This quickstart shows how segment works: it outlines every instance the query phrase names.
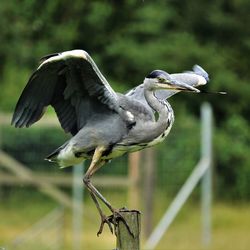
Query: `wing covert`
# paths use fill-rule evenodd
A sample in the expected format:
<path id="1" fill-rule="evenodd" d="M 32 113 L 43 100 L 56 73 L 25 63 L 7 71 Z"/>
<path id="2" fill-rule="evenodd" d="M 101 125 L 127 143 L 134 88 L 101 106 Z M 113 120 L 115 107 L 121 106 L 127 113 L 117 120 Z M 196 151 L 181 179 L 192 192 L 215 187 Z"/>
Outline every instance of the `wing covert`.
<path id="1" fill-rule="evenodd" d="M 91 57 L 84 50 L 73 50 L 43 57 L 44 60 L 30 78 L 19 99 L 16 106 L 11 123 L 16 127 L 28 127 L 41 118 L 47 106 L 52 105 L 65 132 L 70 132 L 74 134 L 83 126 L 85 125 L 90 116 L 99 110 L 109 112 L 119 112 L 119 106 L 117 103 L 117 96 L 97 67 Z"/>

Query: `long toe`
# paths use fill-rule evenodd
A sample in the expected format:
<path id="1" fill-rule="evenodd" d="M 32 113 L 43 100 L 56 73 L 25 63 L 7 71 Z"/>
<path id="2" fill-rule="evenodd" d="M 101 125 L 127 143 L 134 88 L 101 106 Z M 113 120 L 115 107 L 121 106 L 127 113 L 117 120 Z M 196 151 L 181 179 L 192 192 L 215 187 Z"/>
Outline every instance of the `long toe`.
<path id="1" fill-rule="evenodd" d="M 130 234 L 134 237 L 135 237 L 128 224 L 126 220 L 120 212 L 124 212 L 124 210 L 122 209 L 114 209 L 113 212 L 113 214 L 108 217 L 108 220 L 113 222 L 112 223 L 114 226 L 116 236 L 117 234 L 118 222 L 119 220 L 123 222 L 127 229 Z M 127 208 L 126 211 L 128 211 Z"/>
<path id="2" fill-rule="evenodd" d="M 125 207 L 123 207 L 119 209 L 119 212 L 135 212 L 141 214 L 141 212 L 139 210 L 133 209 L 132 210 Z"/>
<path id="3" fill-rule="evenodd" d="M 97 233 L 97 237 L 98 236 L 102 233 L 104 225 L 107 224 L 112 234 L 113 234 L 113 230 L 112 223 L 113 223 L 110 218 L 110 216 L 107 217 L 106 215 L 102 215 L 101 218 L 101 224 Z"/>

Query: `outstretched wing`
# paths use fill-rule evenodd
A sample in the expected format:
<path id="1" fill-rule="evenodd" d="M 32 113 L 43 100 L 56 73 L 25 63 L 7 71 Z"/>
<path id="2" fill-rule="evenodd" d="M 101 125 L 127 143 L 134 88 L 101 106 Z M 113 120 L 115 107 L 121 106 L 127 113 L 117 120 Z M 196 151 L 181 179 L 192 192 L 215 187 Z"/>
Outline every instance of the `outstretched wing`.
<path id="1" fill-rule="evenodd" d="M 170 74 L 171 78 L 178 81 L 183 82 L 192 86 L 195 87 L 202 85 L 205 85 L 209 80 L 208 74 L 203 68 L 198 65 L 194 65 L 193 67 L 193 71 L 191 71 L 180 73 Z M 144 96 L 144 91 L 143 84 L 142 84 L 127 92 L 126 95 L 131 97 L 144 103 L 147 104 L 147 103 Z M 159 99 L 164 100 L 179 92 L 177 89 L 176 91 L 170 90 L 157 90 L 155 94 Z"/>
<path id="2" fill-rule="evenodd" d="M 43 61 L 30 78 L 19 99 L 15 109 L 11 123 L 16 127 L 28 127 L 40 119 L 48 105 L 52 105 L 55 110 L 62 127 L 65 131 L 74 134 L 85 125 L 88 119 L 97 112 L 119 112 L 119 106 L 117 103 L 117 96 L 101 73 L 88 53 L 82 50 L 74 50 L 50 55 L 42 58 Z"/>

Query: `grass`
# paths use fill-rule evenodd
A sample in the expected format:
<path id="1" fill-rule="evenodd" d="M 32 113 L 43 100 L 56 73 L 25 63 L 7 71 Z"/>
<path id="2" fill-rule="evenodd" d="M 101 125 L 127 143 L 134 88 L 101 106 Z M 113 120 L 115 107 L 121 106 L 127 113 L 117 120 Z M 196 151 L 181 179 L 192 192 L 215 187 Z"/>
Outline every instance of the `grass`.
<path id="1" fill-rule="evenodd" d="M 247 250 L 250 244 L 249 233 L 250 224 L 249 215 L 250 204 L 239 204 L 217 203 L 213 205 L 212 234 L 212 245 L 205 249 L 218 250 Z M 202 233 L 201 228 L 200 211 L 198 206 L 193 204 L 188 204 L 183 210 L 177 218 L 177 219 L 170 228 L 167 234 L 163 238 L 159 245 L 156 249 L 173 250 L 203 250 L 204 248 L 201 243 L 201 235 Z"/>
<path id="2" fill-rule="evenodd" d="M 53 201 L 36 191 L 25 188 L 20 188 L 20 190 L 14 189 L 8 190 L 8 194 L 2 192 L 0 203 L 0 247 L 7 246 L 9 242 L 58 205 Z M 218 250 L 245 250 L 249 249 L 250 243 L 249 233 L 250 223 L 250 203 L 246 204 L 224 203 L 220 202 L 213 205 L 212 236 L 212 242 L 211 246 L 205 249 Z M 191 201 L 189 201 L 183 208 L 178 216 L 165 235 L 156 249 L 159 250 L 205 250 L 201 243 L 201 228 L 199 203 Z M 99 224 L 99 220 L 95 207 L 87 195 L 85 200 L 83 224 L 82 249 L 95 250 L 114 249 L 115 245 L 115 237 L 111 235 L 106 226 L 102 235 L 97 238 L 96 234 Z M 65 225 L 61 235 L 64 240 L 64 250 L 72 249 L 72 216 L 70 211 L 66 209 L 64 224 Z M 108 197 L 116 207 L 121 207 L 127 203 L 126 198 L 126 192 L 119 190 L 120 192 L 108 190 L 103 190 L 104 195 Z M 48 250 L 41 242 L 42 238 L 48 241 L 54 238 L 55 229 L 49 228 L 38 237 L 30 248 L 25 245 L 25 250 L 35 249 Z M 154 224 L 158 222 L 167 205 L 162 194 L 157 193 L 158 199 L 155 199 Z"/>

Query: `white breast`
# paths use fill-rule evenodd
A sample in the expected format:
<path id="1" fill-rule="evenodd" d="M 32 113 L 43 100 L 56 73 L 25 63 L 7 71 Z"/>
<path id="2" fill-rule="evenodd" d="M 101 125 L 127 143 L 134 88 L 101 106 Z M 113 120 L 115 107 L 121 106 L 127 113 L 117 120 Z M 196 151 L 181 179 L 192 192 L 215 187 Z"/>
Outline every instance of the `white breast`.
<path id="1" fill-rule="evenodd" d="M 168 122 L 169 120 L 169 125 L 163 133 L 153 140 L 154 141 L 149 142 L 147 147 L 150 147 L 156 145 L 160 143 L 164 140 L 165 140 L 165 139 L 169 133 L 172 127 L 174 120 L 174 115 L 172 111 L 170 113 L 169 111 Z"/>

